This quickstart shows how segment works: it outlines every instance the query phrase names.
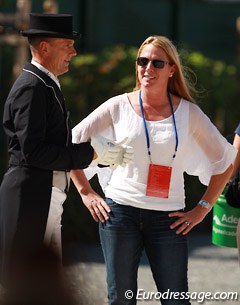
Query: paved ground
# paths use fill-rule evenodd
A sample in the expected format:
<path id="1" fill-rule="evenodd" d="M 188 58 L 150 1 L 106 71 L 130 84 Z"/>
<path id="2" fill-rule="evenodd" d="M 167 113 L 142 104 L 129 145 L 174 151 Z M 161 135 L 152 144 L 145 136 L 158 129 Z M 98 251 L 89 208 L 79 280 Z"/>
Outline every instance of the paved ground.
<path id="1" fill-rule="evenodd" d="M 190 292 L 239 292 L 239 299 L 234 301 L 232 300 L 219 301 L 215 300 L 207 300 L 203 303 L 201 294 L 198 301 L 192 301 L 192 304 L 203 304 L 209 305 L 220 304 L 240 304 L 240 270 L 237 258 L 237 249 L 219 247 L 212 244 L 210 235 L 190 235 L 189 244 L 189 288 Z M 82 305 L 107 305 L 107 296 L 105 280 L 105 271 L 101 249 L 99 245 L 75 244 L 71 244 L 65 250 L 65 257 L 71 257 L 71 261 L 66 267 L 67 274 L 76 299 L 76 305 L 80 305 L 80 295 L 83 299 Z M 147 292 L 156 291 L 155 285 L 153 281 L 146 257 L 144 255 L 139 271 L 139 278 L 138 287 L 143 289 Z M 151 304 L 160 304 L 155 300 L 150 301 L 142 300 L 138 304 L 146 303 Z"/>

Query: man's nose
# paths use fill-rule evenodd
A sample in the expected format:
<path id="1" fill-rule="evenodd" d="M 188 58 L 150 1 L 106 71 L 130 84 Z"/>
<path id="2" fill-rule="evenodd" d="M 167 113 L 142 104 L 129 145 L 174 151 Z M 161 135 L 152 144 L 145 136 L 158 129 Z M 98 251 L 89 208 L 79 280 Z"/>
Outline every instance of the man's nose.
<path id="1" fill-rule="evenodd" d="M 73 47 L 71 51 L 71 55 L 72 57 L 77 55 L 76 49 Z"/>

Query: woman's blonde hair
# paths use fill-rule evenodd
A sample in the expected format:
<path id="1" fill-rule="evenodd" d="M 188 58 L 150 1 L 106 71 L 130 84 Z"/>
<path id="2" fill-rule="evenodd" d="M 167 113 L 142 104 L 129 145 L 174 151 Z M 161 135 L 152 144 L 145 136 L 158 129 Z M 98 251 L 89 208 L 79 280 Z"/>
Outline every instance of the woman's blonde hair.
<path id="1" fill-rule="evenodd" d="M 169 78 L 168 85 L 168 91 L 173 94 L 179 97 L 182 97 L 188 101 L 195 102 L 191 92 L 196 94 L 196 90 L 191 82 L 190 78 L 188 75 L 187 70 L 189 73 L 190 69 L 184 69 L 180 61 L 179 55 L 177 49 L 169 39 L 164 36 L 160 36 L 154 35 L 148 37 L 141 45 L 138 51 L 137 56 L 138 57 L 140 56 L 143 49 L 147 44 L 151 44 L 164 50 L 166 54 L 171 65 L 175 64 L 175 71 L 172 77 Z M 140 89 L 140 83 L 138 75 L 137 62 L 136 65 L 136 84 L 134 90 Z"/>

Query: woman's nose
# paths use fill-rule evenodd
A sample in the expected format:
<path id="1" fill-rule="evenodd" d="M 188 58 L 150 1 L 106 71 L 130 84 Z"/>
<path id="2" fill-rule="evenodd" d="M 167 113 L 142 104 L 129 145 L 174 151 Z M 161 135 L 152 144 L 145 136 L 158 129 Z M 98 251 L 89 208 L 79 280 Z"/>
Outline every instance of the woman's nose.
<path id="1" fill-rule="evenodd" d="M 153 67 L 152 61 L 149 60 L 149 61 L 146 66 L 146 69 L 152 69 Z"/>

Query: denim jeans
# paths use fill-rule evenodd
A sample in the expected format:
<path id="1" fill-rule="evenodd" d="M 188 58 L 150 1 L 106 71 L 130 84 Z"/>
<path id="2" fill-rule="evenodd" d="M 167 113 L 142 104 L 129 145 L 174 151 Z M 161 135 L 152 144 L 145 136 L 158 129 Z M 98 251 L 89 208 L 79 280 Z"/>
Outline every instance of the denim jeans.
<path id="1" fill-rule="evenodd" d="M 105 261 L 107 274 L 108 295 L 109 305 L 135 305 L 137 301 L 137 294 L 138 290 L 137 283 L 137 274 L 141 256 L 144 249 L 148 258 L 155 283 L 159 292 L 157 300 L 159 299 L 160 292 L 163 296 L 161 300 L 161 305 L 189 305 L 190 301 L 184 294 L 188 292 L 188 281 L 187 277 L 188 259 L 187 237 L 181 234 L 177 235 L 174 230 L 170 229 L 170 225 L 177 219 L 168 217 L 168 212 L 158 211 L 136 208 L 129 206 L 120 205 L 108 198 L 105 200 L 111 209 L 109 220 L 105 223 L 99 223 L 99 233 Z M 175 293 L 179 293 L 177 297 L 170 299 L 170 292 Z M 125 292 L 131 290 L 133 296 L 131 299 L 131 291 L 129 297 L 125 297 Z M 139 289 L 144 289 L 144 287 L 139 287 Z"/>

